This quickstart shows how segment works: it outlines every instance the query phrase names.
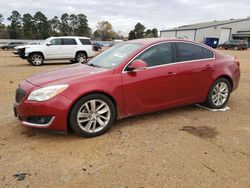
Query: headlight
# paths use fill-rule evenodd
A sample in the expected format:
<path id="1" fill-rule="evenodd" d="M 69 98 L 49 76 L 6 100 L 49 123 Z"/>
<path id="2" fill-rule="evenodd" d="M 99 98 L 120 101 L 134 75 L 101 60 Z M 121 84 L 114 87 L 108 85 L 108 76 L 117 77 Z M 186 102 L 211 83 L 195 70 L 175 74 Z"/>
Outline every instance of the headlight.
<path id="1" fill-rule="evenodd" d="M 39 89 L 32 91 L 28 97 L 28 100 L 39 101 L 44 101 L 48 100 L 57 95 L 63 91 L 69 86 L 67 85 L 53 85 L 55 86 L 50 86 Z"/>

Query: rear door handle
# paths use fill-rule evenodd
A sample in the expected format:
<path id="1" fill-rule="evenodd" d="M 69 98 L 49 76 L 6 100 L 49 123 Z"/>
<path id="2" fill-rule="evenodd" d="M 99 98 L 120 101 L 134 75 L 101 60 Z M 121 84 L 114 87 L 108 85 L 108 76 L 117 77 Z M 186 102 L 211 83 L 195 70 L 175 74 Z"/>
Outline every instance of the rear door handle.
<path id="1" fill-rule="evenodd" d="M 167 74 L 168 76 L 172 76 L 176 75 L 176 73 L 171 71 L 172 72 L 168 72 Z"/>
<path id="2" fill-rule="evenodd" d="M 206 65 L 204 69 L 206 70 L 210 70 L 214 68 L 214 65 L 213 65 L 207 64 L 209 65 Z"/>

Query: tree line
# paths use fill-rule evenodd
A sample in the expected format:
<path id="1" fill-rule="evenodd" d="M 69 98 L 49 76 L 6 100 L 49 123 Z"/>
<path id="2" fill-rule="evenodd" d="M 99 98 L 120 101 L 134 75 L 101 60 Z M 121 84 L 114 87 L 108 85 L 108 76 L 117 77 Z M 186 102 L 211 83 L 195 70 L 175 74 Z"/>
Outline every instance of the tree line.
<path id="1" fill-rule="evenodd" d="M 62 17 L 55 16 L 51 19 L 48 19 L 40 10 L 33 15 L 26 13 L 22 15 L 17 11 L 15 9 L 7 19 L 11 24 L 7 25 L 3 24 L 4 18 L 0 12 L 0 38 L 5 39 L 45 39 L 51 36 L 84 36 L 96 39 L 105 41 L 117 39 L 125 39 L 121 31 L 115 32 L 113 28 L 112 24 L 107 21 L 99 21 L 97 24 L 97 28 L 92 34 L 92 31 L 88 24 L 87 16 L 83 14 L 69 14 L 65 13 L 60 16 Z M 134 39 L 148 37 L 158 37 L 158 31 L 156 28 L 152 29 L 146 29 L 146 27 L 140 23 L 136 23 L 134 30 L 130 31 L 128 39 Z"/>
<path id="2" fill-rule="evenodd" d="M 134 29 L 129 32 L 129 34 L 128 39 L 130 40 L 142 38 L 151 38 L 158 37 L 158 30 L 156 28 L 150 29 L 146 29 L 146 28 L 143 24 L 139 23 L 137 23 L 134 27 Z"/>
<path id="3" fill-rule="evenodd" d="M 0 38 L 23 39 L 23 38 L 28 39 L 43 39 L 47 38 L 51 36 L 72 35 L 78 35 L 91 36 L 91 30 L 88 25 L 87 17 L 83 14 L 70 14 L 70 15 L 66 13 L 62 14 L 60 18 L 55 15 L 52 19 L 48 19 L 41 11 L 36 12 L 33 16 L 28 13 L 22 15 L 17 11 L 12 11 L 11 15 L 6 19 L 11 22 L 7 27 L 3 22 L 4 19 L 2 14 L 0 14 Z"/>

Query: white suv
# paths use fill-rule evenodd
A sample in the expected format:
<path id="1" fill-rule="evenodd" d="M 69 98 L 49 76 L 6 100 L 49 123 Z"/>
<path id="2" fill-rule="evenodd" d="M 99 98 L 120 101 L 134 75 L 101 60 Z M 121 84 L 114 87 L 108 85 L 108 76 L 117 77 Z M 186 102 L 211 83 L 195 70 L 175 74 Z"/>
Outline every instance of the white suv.
<path id="1" fill-rule="evenodd" d="M 89 38 L 83 37 L 78 37 L 68 36 L 66 37 L 51 37 L 40 43 L 39 45 L 29 46 L 25 48 L 19 50 L 19 56 L 24 59 L 27 59 L 29 63 L 33 65 L 38 66 L 43 64 L 44 60 L 59 60 L 63 59 L 72 61 L 73 62 L 85 63 L 90 56 L 91 58 L 94 54 L 92 44 Z"/>

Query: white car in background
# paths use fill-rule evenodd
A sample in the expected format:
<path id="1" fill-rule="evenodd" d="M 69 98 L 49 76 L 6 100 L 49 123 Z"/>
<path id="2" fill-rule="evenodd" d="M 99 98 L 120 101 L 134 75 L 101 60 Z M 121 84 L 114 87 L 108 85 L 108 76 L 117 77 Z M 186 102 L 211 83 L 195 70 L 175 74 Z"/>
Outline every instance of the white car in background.
<path id="1" fill-rule="evenodd" d="M 45 40 L 38 45 L 34 45 L 21 49 L 19 49 L 19 56 L 24 59 L 27 59 L 29 63 L 33 65 L 38 66 L 43 64 L 45 60 L 70 60 L 71 62 L 86 63 L 88 58 L 94 56 L 93 46 L 91 41 L 89 38 L 85 37 L 66 36 L 64 37 L 51 37 Z"/>
<path id="2" fill-rule="evenodd" d="M 14 47 L 14 50 L 12 52 L 13 54 L 18 55 L 19 51 L 19 49 L 25 48 L 33 45 L 39 45 L 39 42 L 31 42 L 25 45 L 18 46 Z"/>

